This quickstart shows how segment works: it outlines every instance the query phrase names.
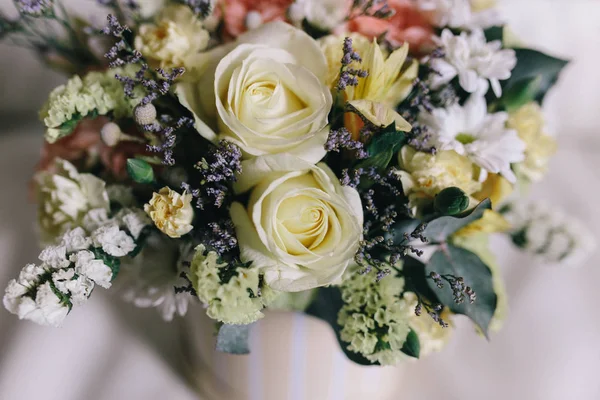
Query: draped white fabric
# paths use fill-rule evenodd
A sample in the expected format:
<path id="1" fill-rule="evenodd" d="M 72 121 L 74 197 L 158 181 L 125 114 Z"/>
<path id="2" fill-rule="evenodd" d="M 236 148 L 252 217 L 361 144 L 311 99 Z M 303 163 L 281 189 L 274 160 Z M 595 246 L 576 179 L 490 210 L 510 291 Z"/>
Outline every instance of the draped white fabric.
<path id="1" fill-rule="evenodd" d="M 295 314 L 271 314 L 252 332 L 253 355 L 242 357 L 215 355 L 209 347 L 210 329 L 192 329 L 181 321 L 164 325 L 153 310 L 138 310 L 117 300 L 111 292 L 97 289 L 88 304 L 69 315 L 63 328 L 51 329 L 20 321 L 0 310 L 0 400 L 196 399 L 195 390 L 184 383 L 185 363 L 180 351 L 183 346 L 190 357 L 201 353 L 205 368 L 194 377 L 205 399 L 396 399 L 419 400 L 490 399 L 599 400 L 600 385 L 596 376 L 600 366 L 600 322 L 596 306 L 600 301 L 600 253 L 579 269 L 558 269 L 534 263 L 501 240 L 494 241 L 508 288 L 511 312 L 505 327 L 488 342 L 476 334 L 466 320 L 460 319 L 454 336 L 446 351 L 396 369 L 359 368 L 348 363 L 332 344 L 332 334 L 323 324 Z M 600 232 L 600 214 L 596 200 L 600 193 L 599 156 L 600 63 L 600 2 L 593 0 L 499 0 L 515 30 L 526 42 L 574 60 L 567 70 L 559 87 L 549 96 L 546 107 L 559 139 L 559 149 L 546 182 L 534 188 L 532 196 L 556 205 L 584 221 L 597 236 Z M 44 71 L 21 51 L 1 47 L 0 104 L 0 183 L 0 284 L 1 288 L 27 262 L 34 260 L 38 252 L 34 235 L 34 206 L 27 203 L 29 178 L 41 144 L 40 125 L 36 123 L 34 109 L 39 106 L 57 77 Z M 32 122 L 20 125 L 10 117 L 23 112 Z M 179 332 L 183 327 L 196 334 L 184 341 Z"/>

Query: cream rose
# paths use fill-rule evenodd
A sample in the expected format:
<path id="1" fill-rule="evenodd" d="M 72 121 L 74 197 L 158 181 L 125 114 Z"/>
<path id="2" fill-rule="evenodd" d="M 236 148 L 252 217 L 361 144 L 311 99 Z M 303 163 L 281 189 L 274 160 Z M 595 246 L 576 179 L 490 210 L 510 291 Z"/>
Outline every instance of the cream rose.
<path id="1" fill-rule="evenodd" d="M 332 96 L 326 84 L 328 69 L 325 57 L 316 41 L 302 31 L 282 22 L 273 22 L 240 36 L 230 52 L 215 66 L 205 65 L 203 75 L 198 84 L 186 83 L 178 84 L 177 91 L 180 102 L 196 115 L 196 128 L 207 139 L 214 140 L 223 138 L 232 141 L 242 149 L 245 158 L 287 152 L 314 163 L 319 161 L 325 154 L 324 145 L 328 135 L 328 115 L 332 105 Z M 210 53 L 212 58 L 220 59 L 222 54 L 232 47 L 221 47 Z M 218 128 L 220 135 L 216 134 L 214 128 Z"/>
<path id="2" fill-rule="evenodd" d="M 330 284 L 339 279 L 352 260 L 358 248 L 362 235 L 363 214 L 359 194 L 353 188 L 341 186 L 333 172 L 324 164 L 315 165 L 290 155 L 281 154 L 256 158 L 244 163 L 244 173 L 240 177 L 236 189 L 240 193 L 252 188 L 247 209 L 239 202 L 232 205 L 231 216 L 235 225 L 243 262 L 252 262 L 252 266 L 263 270 L 266 283 L 277 291 L 296 292 Z"/>

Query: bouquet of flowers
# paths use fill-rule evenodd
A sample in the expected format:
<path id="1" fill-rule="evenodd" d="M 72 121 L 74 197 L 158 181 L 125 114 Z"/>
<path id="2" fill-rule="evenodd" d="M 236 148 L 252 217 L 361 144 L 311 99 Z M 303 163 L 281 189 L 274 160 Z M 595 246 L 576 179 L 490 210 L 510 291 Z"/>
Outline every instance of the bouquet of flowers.
<path id="1" fill-rule="evenodd" d="M 19 15 L 0 17 L 0 36 L 17 44 L 31 46 L 47 64 L 70 75 L 66 83 L 54 89 L 40 112 L 46 141 L 33 185 L 39 209 L 39 233 L 44 248 L 37 263 L 27 264 L 6 289 L 3 305 L 20 318 L 59 327 L 69 313 L 86 302 L 96 286 L 114 290 L 139 307 L 156 307 L 167 321 L 186 313 L 190 302 L 199 302 L 218 326 L 217 347 L 231 353 L 248 353 L 247 330 L 269 308 L 303 311 L 330 323 L 346 356 L 360 364 L 391 365 L 441 349 L 448 340 L 456 314 L 468 316 L 483 336 L 500 327 L 506 312 L 506 295 L 488 240 L 492 233 L 504 233 L 518 246 L 552 262 L 574 262 L 590 248 L 589 237 L 567 219 L 545 209 L 520 202 L 529 185 L 543 178 L 557 142 L 546 133 L 540 105 L 568 62 L 522 46 L 504 24 L 491 0 L 193 0 L 168 1 L 97 0 L 107 16 L 107 25 L 78 17 L 58 0 L 14 0 Z"/>

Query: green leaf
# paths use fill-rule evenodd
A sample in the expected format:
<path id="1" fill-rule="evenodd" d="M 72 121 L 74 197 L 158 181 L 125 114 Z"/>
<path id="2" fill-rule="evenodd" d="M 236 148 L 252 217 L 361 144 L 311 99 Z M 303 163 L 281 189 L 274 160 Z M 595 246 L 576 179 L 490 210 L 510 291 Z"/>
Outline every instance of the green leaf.
<path id="1" fill-rule="evenodd" d="M 389 230 L 384 236 L 386 240 L 391 239 L 395 245 L 402 243 L 405 239 L 404 233 L 410 234 L 417 228 L 421 222 L 416 219 L 407 219 L 405 220 L 401 220 L 392 225 Z"/>
<path id="2" fill-rule="evenodd" d="M 464 191 L 456 187 L 450 187 L 441 191 L 434 199 L 434 207 L 441 215 L 455 215 L 463 212 L 469 207 L 469 198 Z"/>
<path id="3" fill-rule="evenodd" d="M 375 156 L 380 153 L 387 152 L 397 153 L 406 141 L 406 133 L 396 130 L 395 122 L 392 124 L 382 130 L 383 131 L 373 138 L 367 148 L 370 156 Z"/>
<path id="4" fill-rule="evenodd" d="M 344 303 L 341 298 L 341 292 L 339 288 L 335 287 L 323 287 L 319 288 L 314 300 L 306 311 L 307 314 L 318 318 L 329 324 L 333 329 L 340 346 L 348 359 L 360 365 L 367 366 L 380 365 L 370 361 L 360 354 L 351 351 L 347 349 L 348 343 L 341 341 L 340 334 L 341 327 L 337 324 L 338 314 Z"/>
<path id="5" fill-rule="evenodd" d="M 484 199 L 476 208 L 458 216 L 446 216 L 435 219 L 429 222 L 423 233 L 430 243 L 440 243 L 445 242 L 448 237 L 462 228 L 482 217 L 485 211 L 491 209 L 491 201 L 488 199 Z"/>
<path id="6" fill-rule="evenodd" d="M 419 359 L 420 354 L 420 343 L 418 335 L 411 329 L 401 350 L 405 354 L 411 357 Z"/>
<path id="7" fill-rule="evenodd" d="M 520 81 L 516 82 L 505 92 L 500 101 L 507 111 L 511 112 L 520 108 L 526 104 L 534 101 L 539 92 L 542 82 L 542 76 L 538 75 L 537 77 L 527 78 Z"/>
<path id="8" fill-rule="evenodd" d="M 436 283 L 428 278 L 428 283 L 431 289 L 435 291 L 440 302 L 455 313 L 464 315 L 470 318 L 482 331 L 487 336 L 488 329 L 497 305 L 497 297 L 494 291 L 492 273 L 489 267 L 475 254 L 465 249 L 448 244 L 444 246 L 432 256 L 425 269 L 426 274 L 433 272 L 443 275 L 451 275 L 464 278 L 465 284 L 471 287 L 475 292 L 477 297 L 474 303 L 470 303 L 467 298 L 462 304 L 456 304 L 453 299 L 453 294 L 449 284 L 445 283 L 442 289 L 437 288 Z"/>
<path id="9" fill-rule="evenodd" d="M 494 27 L 487 28 L 484 32 L 485 37 L 487 42 L 494 41 L 502 41 L 504 36 L 504 26 L 492 26 Z"/>
<path id="10" fill-rule="evenodd" d="M 541 103 L 547 93 L 557 81 L 560 73 L 569 61 L 550 56 L 532 49 L 515 48 L 517 59 L 517 65 L 513 70 L 510 78 L 502 83 L 504 91 L 511 91 L 513 87 L 528 80 L 540 78 L 539 86 L 535 92 L 533 99 Z"/>
<path id="11" fill-rule="evenodd" d="M 249 344 L 248 344 L 251 325 L 233 325 L 223 324 L 218 330 L 216 348 L 218 351 L 232 354 L 250 354 Z"/>
<path id="12" fill-rule="evenodd" d="M 145 161 L 140 159 L 131 158 L 127 160 L 127 171 L 129 175 L 135 182 L 140 183 L 152 183 L 154 180 L 154 172 L 152 167 L 149 163 Z"/>

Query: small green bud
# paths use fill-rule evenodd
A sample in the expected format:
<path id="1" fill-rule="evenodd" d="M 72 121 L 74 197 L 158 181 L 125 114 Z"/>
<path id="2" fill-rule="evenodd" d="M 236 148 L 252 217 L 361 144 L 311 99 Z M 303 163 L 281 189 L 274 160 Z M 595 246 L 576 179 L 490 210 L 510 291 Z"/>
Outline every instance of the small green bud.
<path id="1" fill-rule="evenodd" d="M 451 187 L 443 190 L 435 197 L 434 204 L 435 210 L 444 215 L 456 215 L 466 210 L 469 205 L 469 198 L 464 191 L 456 187 Z"/>

